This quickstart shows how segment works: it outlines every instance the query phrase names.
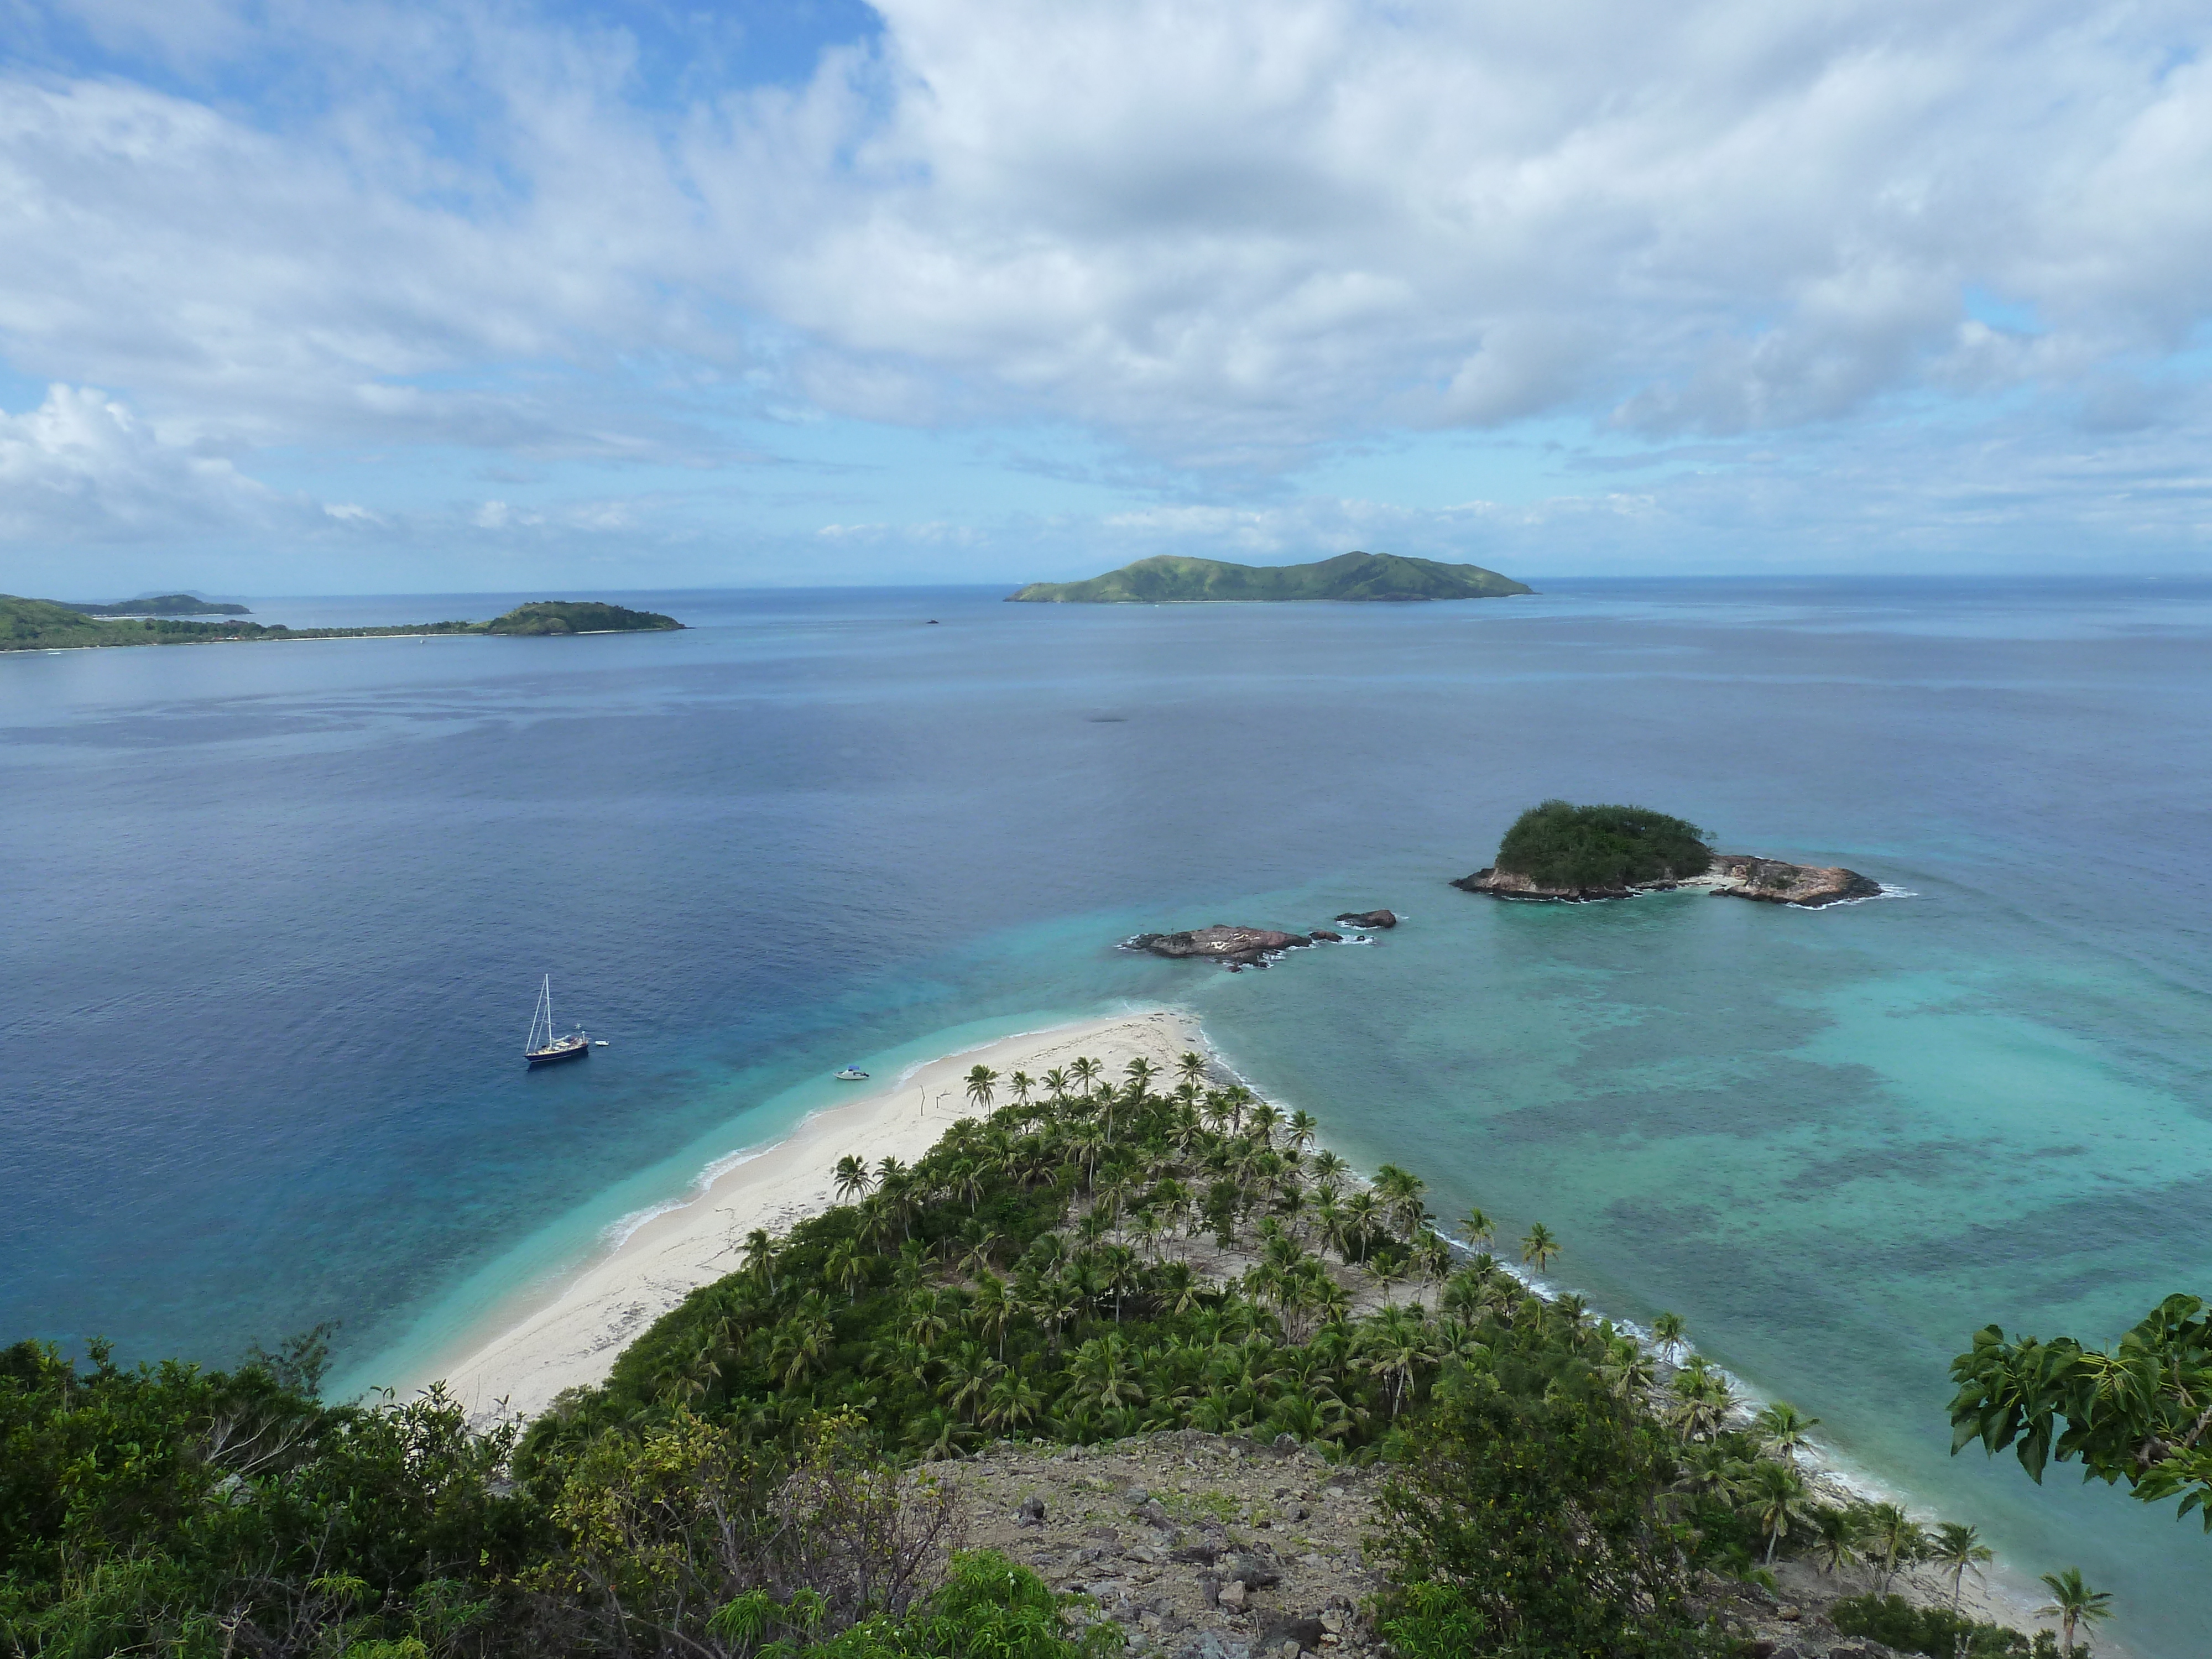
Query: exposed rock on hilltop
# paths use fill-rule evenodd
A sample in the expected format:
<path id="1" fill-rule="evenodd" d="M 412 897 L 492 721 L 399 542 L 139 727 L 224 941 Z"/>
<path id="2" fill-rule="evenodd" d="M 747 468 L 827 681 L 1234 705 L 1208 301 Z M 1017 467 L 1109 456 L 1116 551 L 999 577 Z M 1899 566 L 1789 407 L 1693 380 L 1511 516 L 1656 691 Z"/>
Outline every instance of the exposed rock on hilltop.
<path id="1" fill-rule="evenodd" d="M 925 1465 L 924 1473 L 957 1489 L 967 1517 L 967 1541 L 1028 1565 L 1059 1589 L 1086 1595 L 1127 1634 L 1133 1652 L 1180 1659 L 1276 1659 L 1285 1643 L 1347 1659 L 1370 1650 L 1376 1638 L 1360 1607 L 1382 1587 L 1360 1547 L 1374 1520 L 1369 1475 L 1295 1446 L 1179 1431 L 1066 1451 L 1032 1443 L 998 1443 L 971 1460 Z"/>
<path id="2" fill-rule="evenodd" d="M 1126 941 L 1126 947 L 1170 958 L 1201 958 L 1237 967 L 1257 964 L 1270 954 L 1312 945 L 1310 936 L 1246 927 L 1216 924 L 1202 929 L 1165 933 L 1142 933 Z"/>
<path id="3" fill-rule="evenodd" d="M 1848 899 L 1876 896 L 1881 890 L 1880 883 L 1846 868 L 1799 866 L 1746 854 L 1716 854 L 1712 863 L 1713 894 L 1815 908 Z"/>

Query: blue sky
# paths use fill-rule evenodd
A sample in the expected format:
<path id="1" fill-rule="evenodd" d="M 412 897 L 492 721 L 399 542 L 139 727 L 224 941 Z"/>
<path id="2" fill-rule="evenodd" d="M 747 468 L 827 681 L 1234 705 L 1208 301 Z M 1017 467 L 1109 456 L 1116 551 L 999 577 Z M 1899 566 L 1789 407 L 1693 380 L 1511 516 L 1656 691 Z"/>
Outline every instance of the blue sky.
<path id="1" fill-rule="evenodd" d="M 244 593 L 1020 580 L 1080 574 L 1162 550 L 1274 562 L 1365 547 L 1474 561 L 1518 574 L 2203 570 L 2212 549 L 2207 316 L 2212 310 L 2212 15 L 2200 5 L 1829 3 L 1273 0 L 893 0 L 702 7 L 162 0 L 69 6 L 0 0 L 0 589 L 88 599 L 183 584 Z"/>

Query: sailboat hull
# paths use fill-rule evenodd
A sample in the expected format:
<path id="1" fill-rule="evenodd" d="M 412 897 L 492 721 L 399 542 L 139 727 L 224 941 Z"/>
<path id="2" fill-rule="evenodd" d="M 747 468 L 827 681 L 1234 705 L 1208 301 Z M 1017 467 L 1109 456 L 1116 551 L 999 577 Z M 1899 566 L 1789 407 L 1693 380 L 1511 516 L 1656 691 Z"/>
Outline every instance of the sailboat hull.
<path id="1" fill-rule="evenodd" d="M 588 1056 L 590 1049 L 589 1041 L 580 1035 L 574 1037 L 560 1039 L 545 1048 L 526 1051 L 526 1059 L 531 1067 L 580 1059 Z"/>

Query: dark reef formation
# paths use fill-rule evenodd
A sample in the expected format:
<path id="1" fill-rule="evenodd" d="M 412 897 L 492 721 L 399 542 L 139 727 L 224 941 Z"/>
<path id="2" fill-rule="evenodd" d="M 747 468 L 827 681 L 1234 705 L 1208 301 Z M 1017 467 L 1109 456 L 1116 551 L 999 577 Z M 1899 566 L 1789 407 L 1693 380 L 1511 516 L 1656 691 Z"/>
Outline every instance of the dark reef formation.
<path id="1" fill-rule="evenodd" d="M 1399 920 L 1392 910 L 1385 908 L 1357 913 L 1340 913 L 1333 920 L 1364 929 L 1378 930 L 1395 928 Z"/>
<path id="2" fill-rule="evenodd" d="M 1259 964 L 1267 957 L 1291 949 L 1310 946 L 1314 942 L 1311 936 L 1247 927 L 1216 924 L 1202 929 L 1173 933 L 1140 934 L 1126 941 L 1126 948 L 1176 959 L 1200 958 L 1237 968 Z"/>

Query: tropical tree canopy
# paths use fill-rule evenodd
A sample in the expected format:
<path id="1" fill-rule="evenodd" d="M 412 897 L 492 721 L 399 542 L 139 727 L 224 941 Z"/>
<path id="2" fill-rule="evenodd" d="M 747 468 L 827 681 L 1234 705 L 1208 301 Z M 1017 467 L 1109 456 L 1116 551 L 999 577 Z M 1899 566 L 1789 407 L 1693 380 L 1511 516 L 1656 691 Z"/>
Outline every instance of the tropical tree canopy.
<path id="1" fill-rule="evenodd" d="M 1976 1333 L 1970 1351 L 1955 1358 L 1950 1370 L 1960 1388 L 1950 1407 L 1954 1454 L 1978 1440 L 1990 1455 L 2011 1447 L 2023 1468 L 2039 1483 L 2051 1461 L 2081 1462 L 2086 1478 L 2124 1484 L 2144 1503 L 2179 1498 L 2178 1515 L 2200 1511 L 2206 1531 L 2212 1530 L 2212 1326 L 2197 1296 L 2171 1295 L 2108 1351 L 2090 1347 L 2070 1337 L 2008 1339 L 1996 1324 Z"/>

